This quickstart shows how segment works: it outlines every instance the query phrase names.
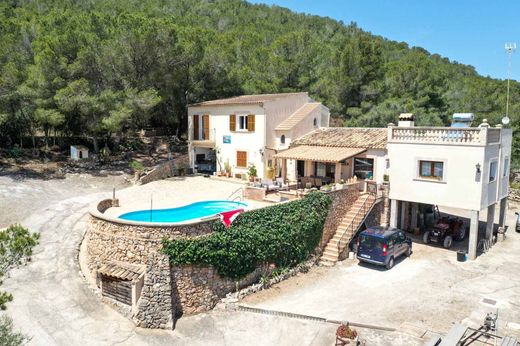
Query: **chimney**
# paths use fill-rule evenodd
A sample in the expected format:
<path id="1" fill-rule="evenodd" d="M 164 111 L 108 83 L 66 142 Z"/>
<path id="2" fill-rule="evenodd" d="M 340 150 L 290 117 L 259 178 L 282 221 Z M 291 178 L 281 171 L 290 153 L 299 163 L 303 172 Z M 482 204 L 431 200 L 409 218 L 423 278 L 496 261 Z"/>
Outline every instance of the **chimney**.
<path id="1" fill-rule="evenodd" d="M 399 127 L 414 127 L 414 117 L 412 113 L 401 113 L 399 116 L 398 128 Z"/>

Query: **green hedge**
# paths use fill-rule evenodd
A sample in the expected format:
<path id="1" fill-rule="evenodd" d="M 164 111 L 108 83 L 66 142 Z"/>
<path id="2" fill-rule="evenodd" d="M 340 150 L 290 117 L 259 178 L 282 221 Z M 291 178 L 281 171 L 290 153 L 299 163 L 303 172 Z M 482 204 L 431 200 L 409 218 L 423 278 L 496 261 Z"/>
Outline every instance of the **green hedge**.
<path id="1" fill-rule="evenodd" d="M 255 210 L 241 214 L 234 222 L 230 228 L 226 229 L 221 222 L 216 222 L 213 226 L 215 233 L 195 239 L 163 240 L 163 253 L 169 256 L 171 264 L 176 265 L 194 264 L 203 265 L 210 265 L 216 267 L 220 275 L 233 279 L 239 279 L 252 272 L 261 263 L 273 263 L 280 267 L 291 267 L 306 259 L 315 249 L 321 238 L 324 224 L 332 198 L 322 193 L 315 192 L 307 195 L 304 199 Z"/>

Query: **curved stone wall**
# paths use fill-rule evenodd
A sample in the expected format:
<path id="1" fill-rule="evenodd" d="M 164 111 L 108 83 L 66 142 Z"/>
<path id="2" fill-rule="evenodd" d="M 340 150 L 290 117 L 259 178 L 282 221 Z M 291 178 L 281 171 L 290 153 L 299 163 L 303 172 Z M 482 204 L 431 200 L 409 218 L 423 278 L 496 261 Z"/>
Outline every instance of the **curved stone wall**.
<path id="1" fill-rule="evenodd" d="M 193 310 L 182 308 L 180 300 L 171 289 L 176 286 L 172 282 L 172 270 L 167 257 L 160 252 L 162 245 L 161 240 L 165 238 L 173 239 L 201 237 L 213 232 L 212 225 L 216 218 L 185 224 L 151 224 L 131 222 L 110 217 L 103 214 L 113 204 L 111 199 L 101 201 L 91 207 L 86 236 L 86 248 L 90 275 L 95 278 L 99 268 L 110 262 L 122 262 L 146 266 L 146 270 L 141 297 L 133 314 L 133 318 L 137 325 L 150 328 L 172 328 L 177 310 L 188 313 Z M 205 302 L 201 305 L 211 305 Z M 194 305 L 193 301 L 188 303 Z"/>

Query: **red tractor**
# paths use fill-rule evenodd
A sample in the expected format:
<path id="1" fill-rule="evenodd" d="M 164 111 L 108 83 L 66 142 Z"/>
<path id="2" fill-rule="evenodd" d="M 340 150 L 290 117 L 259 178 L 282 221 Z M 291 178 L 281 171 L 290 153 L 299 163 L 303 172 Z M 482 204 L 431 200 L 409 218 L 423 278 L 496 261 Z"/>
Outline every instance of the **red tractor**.
<path id="1" fill-rule="evenodd" d="M 444 248 L 449 248 L 452 246 L 453 240 L 462 241 L 465 237 L 467 232 L 466 227 L 461 219 L 456 217 L 448 217 L 442 216 L 434 226 L 432 230 L 425 232 L 423 236 L 423 240 L 425 244 L 432 242 L 442 243 Z"/>

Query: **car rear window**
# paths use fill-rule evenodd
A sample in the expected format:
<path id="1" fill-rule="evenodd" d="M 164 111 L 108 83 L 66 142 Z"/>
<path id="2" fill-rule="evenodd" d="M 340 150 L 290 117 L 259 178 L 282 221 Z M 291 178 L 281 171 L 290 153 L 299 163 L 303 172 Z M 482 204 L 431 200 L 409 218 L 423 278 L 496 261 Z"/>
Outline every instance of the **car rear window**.
<path id="1" fill-rule="evenodd" d="M 373 249 L 381 249 L 383 248 L 384 240 L 380 238 L 373 237 L 365 235 L 361 235 L 360 238 L 360 246 L 363 246 L 364 248 Z"/>

